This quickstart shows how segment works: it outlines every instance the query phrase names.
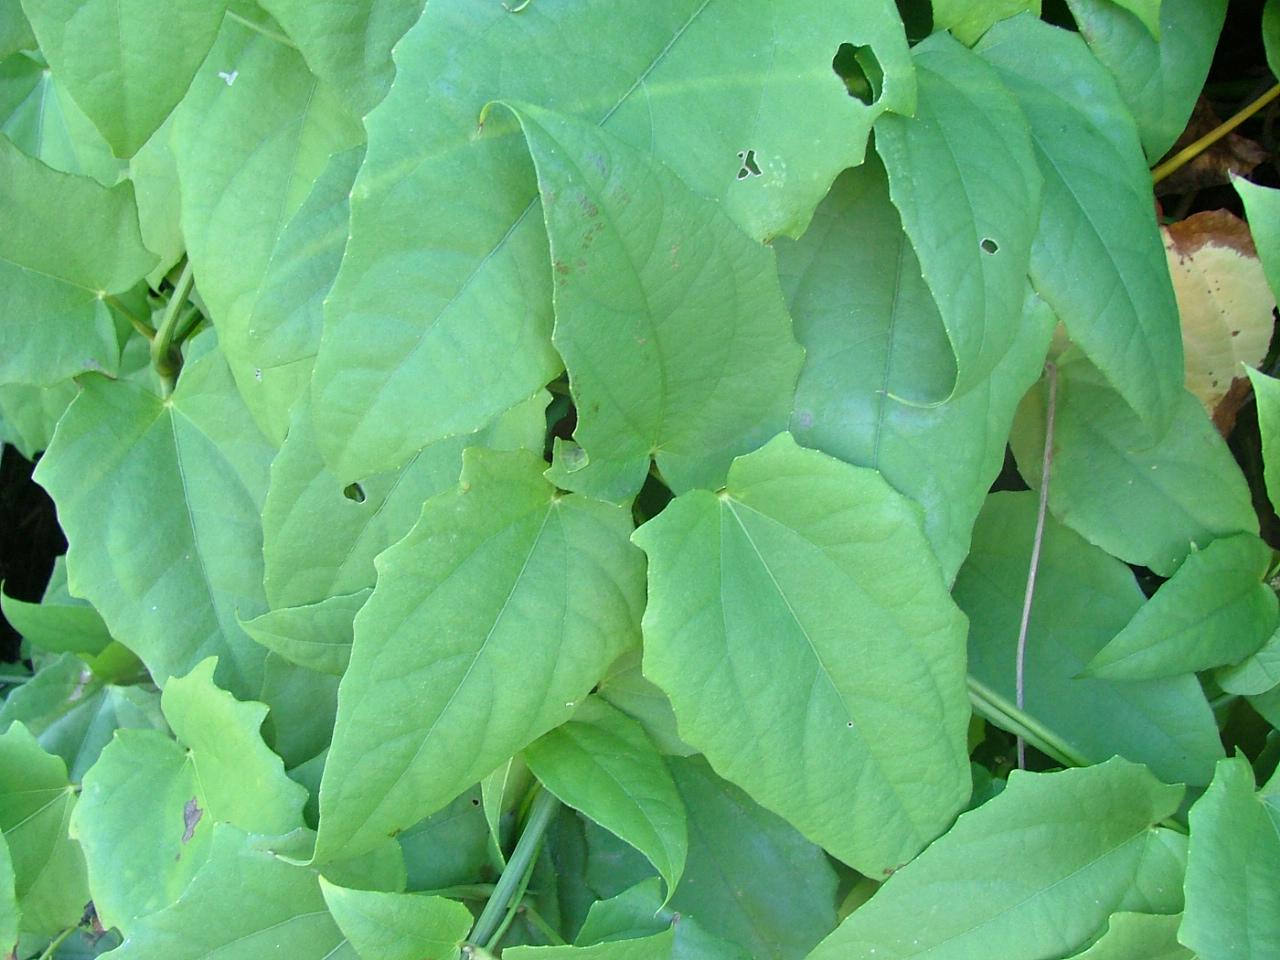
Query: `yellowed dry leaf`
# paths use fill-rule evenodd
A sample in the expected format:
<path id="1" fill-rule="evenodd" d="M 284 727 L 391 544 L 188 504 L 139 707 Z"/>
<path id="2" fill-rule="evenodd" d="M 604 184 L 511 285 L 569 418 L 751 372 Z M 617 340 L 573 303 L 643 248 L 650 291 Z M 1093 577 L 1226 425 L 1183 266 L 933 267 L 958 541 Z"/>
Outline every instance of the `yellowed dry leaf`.
<path id="1" fill-rule="evenodd" d="M 1256 367 L 1264 358 L 1272 336 L 1275 301 L 1259 261 L 1246 223 L 1226 210 L 1198 213 L 1163 230 L 1166 251 L 1181 318 L 1187 388 L 1200 399 L 1212 417 L 1236 378 L 1245 377 L 1241 364 Z"/>

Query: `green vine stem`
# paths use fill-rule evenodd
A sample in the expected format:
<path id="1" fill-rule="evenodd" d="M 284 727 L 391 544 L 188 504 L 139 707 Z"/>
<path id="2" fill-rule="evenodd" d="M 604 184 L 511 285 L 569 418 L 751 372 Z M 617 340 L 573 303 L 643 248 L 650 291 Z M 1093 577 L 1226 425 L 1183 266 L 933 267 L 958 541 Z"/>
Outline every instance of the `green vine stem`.
<path id="1" fill-rule="evenodd" d="M 182 358 L 175 337 L 183 313 L 182 309 L 191 293 L 194 283 L 191 261 L 187 260 L 167 305 L 160 325 L 151 341 L 150 353 L 152 365 L 161 379 L 163 392 L 166 397 L 171 393 L 182 364 Z"/>
<path id="2" fill-rule="evenodd" d="M 1280 83 L 1278 83 L 1231 117 L 1157 166 L 1152 173 L 1153 183 L 1158 183 L 1172 174 L 1231 132 L 1242 123 L 1280 96 Z"/>
<path id="3" fill-rule="evenodd" d="M 104 295 L 103 300 L 110 307 L 126 318 L 137 332 L 150 341 L 154 339 L 156 331 L 147 321 L 139 317 L 117 298 L 111 295 Z"/>
<path id="4" fill-rule="evenodd" d="M 476 922 L 468 939 L 471 943 L 483 945 L 486 949 L 492 947 L 495 936 L 500 936 L 510 922 L 508 915 L 508 906 L 517 905 L 527 886 L 529 877 L 540 850 L 545 833 L 559 807 L 559 801 L 552 793 L 538 786 L 523 831 L 493 892 Z"/>
<path id="5" fill-rule="evenodd" d="M 1041 752 L 1068 767 L 1090 766 L 1090 761 L 1080 754 L 1053 731 L 970 675 L 967 680 L 970 701 L 976 713 L 997 726 L 1021 738 Z"/>
<path id="6" fill-rule="evenodd" d="M 62 930 L 48 945 L 40 955 L 39 960 L 51 960 L 55 955 L 58 949 L 67 938 L 79 928 L 75 926 Z"/>

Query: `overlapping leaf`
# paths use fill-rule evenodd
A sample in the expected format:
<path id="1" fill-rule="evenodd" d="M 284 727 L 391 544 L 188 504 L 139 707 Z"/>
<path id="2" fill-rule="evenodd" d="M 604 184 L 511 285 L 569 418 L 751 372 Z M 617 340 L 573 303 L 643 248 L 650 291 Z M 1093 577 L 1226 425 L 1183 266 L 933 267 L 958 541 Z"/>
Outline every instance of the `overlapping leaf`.
<path id="1" fill-rule="evenodd" d="M 473 922 L 472 914 L 460 903 L 436 896 L 352 889 L 329 883 L 321 877 L 320 888 L 327 908 L 360 960 L 451 960 L 458 955 L 458 950 Z"/>
<path id="2" fill-rule="evenodd" d="M 501 453 L 469 449 L 459 487 L 429 501 L 413 531 L 378 558 L 378 586 L 357 617 L 351 662 L 340 687 L 338 716 L 321 790 L 321 818 L 316 850 L 318 862 L 363 851 L 390 831 L 400 830 L 442 806 L 529 742 L 563 722 L 619 653 L 635 642 L 643 591 L 642 558 L 626 541 L 631 522 L 621 509 L 576 496 L 561 497 L 541 476 L 542 459 L 527 452 Z"/>
<path id="3" fill-rule="evenodd" d="M 963 620 L 947 595 L 914 506 L 890 489 L 879 475 L 801 448 L 785 433 L 760 450 L 735 462 L 722 495 L 697 490 L 677 498 L 633 537 L 650 557 L 649 601 L 645 614 L 645 673 L 671 697 L 683 739 L 703 751 L 719 773 L 861 872 L 877 875 L 903 864 L 946 827 L 970 792 L 964 733 L 969 714 L 964 689 Z"/>

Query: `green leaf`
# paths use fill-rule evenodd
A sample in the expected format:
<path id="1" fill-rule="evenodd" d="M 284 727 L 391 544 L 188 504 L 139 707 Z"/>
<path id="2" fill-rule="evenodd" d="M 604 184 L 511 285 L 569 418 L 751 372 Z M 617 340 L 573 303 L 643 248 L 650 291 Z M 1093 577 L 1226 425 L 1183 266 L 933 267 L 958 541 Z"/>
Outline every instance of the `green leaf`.
<path id="1" fill-rule="evenodd" d="M 668 900 L 677 888 L 685 863 L 688 842 L 685 812 L 680 797 L 658 751 L 639 725 L 599 697 L 588 697 L 568 721 L 527 746 L 523 756 L 537 779 L 563 802 L 576 809 L 641 851 L 658 870 L 667 884 Z"/>
<path id="2" fill-rule="evenodd" d="M 675 714 L 669 700 L 663 691 L 642 674 L 642 651 L 637 649 L 626 653 L 616 661 L 597 686 L 597 691 L 601 697 L 640 723 L 651 740 L 664 755 L 689 756 L 698 752 L 679 738 Z"/>
<path id="3" fill-rule="evenodd" d="M 1272 588 L 1263 581 L 1272 564 L 1272 548 L 1251 533 L 1213 541 L 1203 549 L 1192 553 L 1178 570 L 1139 611 L 1129 625 L 1092 658 L 1087 667 L 1087 674 L 1112 679 L 1147 679 L 1195 672 L 1241 660 L 1259 649 L 1275 631 L 1280 620 L 1280 605 Z"/>
<path id="4" fill-rule="evenodd" d="M 1100 766 L 1045 774 L 1012 771 L 1005 791 L 978 809 L 962 815 L 954 827 L 914 861 L 897 872 L 810 955 L 811 960 L 863 957 L 885 960 L 933 955 L 955 960 L 998 956 L 1005 960 L 1065 955 L 1084 946 L 1114 911 L 1127 909 L 1130 889 L 1150 844 L 1156 842 L 1151 826 L 1175 812 L 1184 789 L 1159 783 L 1144 768 L 1116 758 Z"/>
<path id="5" fill-rule="evenodd" d="M 1044 181 L 1040 229 L 1032 251 L 1031 276 L 1036 289 L 1062 321 L 1069 333 L 1156 437 L 1168 428 L 1178 408 L 1184 374 L 1179 317 L 1151 199 L 1151 181 L 1134 123 L 1112 79 L 1078 36 L 1023 15 L 992 27 L 977 48 L 1017 98 L 1029 122 Z"/>
<path id="6" fill-rule="evenodd" d="M 4 292 L 0 325 L 0 383 L 50 384 L 88 370 L 117 371 L 120 351 L 114 322 L 103 298 L 126 291 L 147 273 L 155 259 L 142 245 L 131 186 L 124 184 L 108 190 L 90 179 L 58 173 L 22 152 L 0 136 L 0 214 L 8 226 L 0 235 L 0 287 Z"/>
<path id="7" fill-rule="evenodd" d="M 63 603 L 51 602 L 31 603 L 0 594 L 0 608 L 9 624 L 30 643 L 47 651 L 93 655 L 100 653 L 113 641 L 101 617 L 94 608 L 85 601 L 72 598 Z"/>
<path id="8" fill-rule="evenodd" d="M 1260 649 L 1239 664 L 1217 670 L 1213 678 L 1225 692 L 1242 695 L 1255 695 L 1264 693 L 1280 685 L 1280 629 L 1276 630 Z"/>
<path id="9" fill-rule="evenodd" d="M 1264 477 L 1268 496 L 1273 505 L 1280 504 L 1280 381 L 1256 371 L 1246 369 L 1255 394 L 1264 466 Z"/>
<path id="10" fill-rule="evenodd" d="M 889 200 L 887 182 L 874 155 L 862 167 L 842 175 L 816 214 L 813 227 L 798 241 L 776 241 L 782 283 L 806 357 L 796 393 L 790 429 L 801 443 L 858 465 L 878 469 L 894 488 L 924 506 L 925 531 L 950 582 L 968 551 L 970 531 L 990 487 L 1003 466 L 1007 436 L 1016 405 L 1039 374 L 1056 319 L 1033 293 L 1027 296 L 1013 345 L 987 381 L 941 405 L 923 406 L 896 398 L 947 389 L 955 370 L 935 304 L 923 282 L 917 260 Z"/>
<path id="11" fill-rule="evenodd" d="M 586 960 L 672 960 L 675 935 L 674 930 L 669 929 L 661 933 L 638 939 L 611 941 L 586 947 L 566 946 L 527 946 L 509 947 L 503 951 L 503 956 L 509 960 L 558 960 L 562 958 Z"/>
<path id="12" fill-rule="evenodd" d="M 181 226 L 181 201 L 177 162 L 171 145 L 172 115 L 128 162 L 128 177 L 134 186 L 141 232 L 146 248 L 158 256 L 159 262 L 146 279 L 153 288 L 159 289 L 162 280 L 182 258 L 186 245 Z"/>
<path id="13" fill-rule="evenodd" d="M 876 875 L 905 863 L 947 826 L 970 792 L 965 736 L 969 713 L 964 689 L 963 620 L 947 595 L 936 562 L 921 532 L 919 512 L 876 474 L 800 448 L 784 433 L 761 450 L 734 462 L 725 492 L 694 491 L 676 499 L 632 538 L 649 554 L 649 603 L 644 616 L 645 674 L 671 697 L 682 738 L 703 751 L 720 774 L 743 787 L 758 802 L 791 821 L 800 831 L 861 872 Z"/>
<path id="14" fill-rule="evenodd" d="M 1039 220 L 1041 180 L 1027 124 L 1016 100 L 1004 87 L 995 69 L 943 32 L 930 37 L 912 49 L 919 83 L 918 107 L 913 118 L 885 114 L 876 124 L 876 147 L 888 173 L 891 196 L 919 261 L 926 283 L 939 310 L 956 357 L 956 380 L 942 395 L 902 399 L 936 401 L 963 394 L 984 383 L 1013 342 L 1021 318 L 1033 240 Z"/>
<path id="15" fill-rule="evenodd" d="M 89 177 L 108 188 L 116 184 L 120 178 L 122 164 L 113 154 L 110 146 L 67 93 L 66 88 L 47 66 L 26 54 L 15 54 L 0 61 L 0 131 L 22 151 L 61 172 Z"/>
<path id="16" fill-rule="evenodd" d="M 1125 406 L 1119 394 L 1098 370 L 1075 349 L 1058 359 L 1056 414 L 1049 506 L 1055 517 L 1114 556 L 1170 577 L 1192 550 L 1236 533 L 1258 533 L 1257 519 L 1246 480 L 1223 439 L 1196 398 L 1183 389 L 1176 404 L 1170 429 L 1154 443 L 1141 419 Z M 1045 431 L 1046 385 L 1044 381 L 1022 401 L 1010 442 L 1021 474 L 1033 488 L 1039 488 Z"/>
<path id="17" fill-rule="evenodd" d="M 948 30 L 964 43 L 972 45 L 995 23 L 1025 11 L 1030 11 L 1039 17 L 1041 10 L 1041 0 L 932 0 L 934 28 Z"/>
<path id="18" fill-rule="evenodd" d="M 314 757 L 329 746 L 336 713 L 339 678 L 331 674 L 321 673 L 289 661 L 275 653 L 269 653 L 266 659 L 262 686 L 258 698 L 272 709 L 263 726 L 265 740 L 290 768 Z"/>
<path id="19" fill-rule="evenodd" d="M 308 867 L 294 865 L 273 853 L 270 839 L 249 837 L 230 824 L 218 823 L 213 829 L 207 860 L 175 903 L 138 921 L 112 960 L 201 960 L 215 956 L 221 960 L 258 960 L 269 955 L 286 956 L 293 960 L 357 960 L 357 955 L 327 911 L 317 873 Z"/>
<path id="20" fill-rule="evenodd" d="M 1273 800 L 1255 795 L 1254 774 L 1246 759 L 1240 756 L 1220 760 L 1213 782 L 1189 812 L 1191 834 L 1186 885 L 1186 908 L 1178 940 L 1204 960 L 1241 960 L 1258 956 L 1264 944 L 1280 942 L 1280 835 L 1276 824 L 1277 812 Z"/>
<path id="21" fill-rule="evenodd" d="M 643 594 L 642 557 L 626 541 L 631 519 L 621 509 L 577 496 L 561 496 L 541 476 L 543 460 L 529 452 L 499 453 L 473 448 L 466 452 L 460 486 L 428 501 L 414 530 L 378 558 L 378 585 L 356 619 L 351 662 L 340 687 L 338 719 L 322 785 L 317 863 L 360 852 L 380 837 L 438 809 L 540 735 L 564 722 L 617 655 L 636 642 Z"/>
<path id="22" fill-rule="evenodd" d="M 304 606 L 374 586 L 376 578 L 374 557 L 403 537 L 418 519 L 423 502 L 455 485 L 461 467 L 462 450 L 469 446 L 542 451 L 547 393 L 542 391 L 503 414 L 477 434 L 448 439 L 425 448 L 400 469 L 361 478 L 357 484 L 345 484 L 323 465 L 309 406 L 301 403 L 294 411 L 287 438 L 271 466 L 271 480 L 263 510 L 264 589 L 273 608 Z"/>
<path id="23" fill-rule="evenodd" d="M 16 51 L 36 48 L 36 42 L 19 0 L 0 0 L 0 57 L 5 57 Z"/>
<path id="24" fill-rule="evenodd" d="M 1280 78 L 1280 3 L 1275 0 L 1266 0 L 1262 15 L 1262 35 L 1267 63 L 1274 77 Z"/>
<path id="25" fill-rule="evenodd" d="M 89 895 L 84 858 L 78 844 L 68 836 L 68 821 L 76 804 L 75 789 L 68 783 L 64 761 L 44 751 L 22 723 L 15 723 L 0 735 L 0 827 L 11 859 L 16 897 L 21 916 L 21 931 L 50 937 L 78 923 Z"/>
<path id="26" fill-rule="evenodd" d="M 254 640 L 293 663 L 321 673 L 341 676 L 347 666 L 354 637 L 353 620 L 371 593 L 373 588 L 367 587 L 355 593 L 332 596 L 316 603 L 270 610 L 250 620 L 241 622 L 241 626 Z"/>
<path id="27" fill-rule="evenodd" d="M 1272 291 L 1280 298 L 1280 190 L 1257 185 L 1241 178 L 1233 178 L 1232 182 L 1243 203 L 1252 237 Z M 1280 27 L 1280 14 L 1276 14 L 1277 23 Z"/>
<path id="28" fill-rule="evenodd" d="M 328 882 L 322 876 L 320 887 L 329 912 L 361 960 L 453 960 L 474 919 L 468 909 L 461 904 L 441 897 L 412 894 L 348 889 Z"/>
<path id="29" fill-rule="evenodd" d="M 1145 601 L 1130 569 L 1047 517 L 1026 644 L 1025 710 L 1088 760 L 1099 761 L 1117 754 L 1148 765 L 1162 780 L 1204 785 L 1222 752 L 1216 725 L 1200 684 L 1194 676 L 1138 681 L 1111 681 L 1079 676 L 1086 663 L 1133 619 Z M 1037 511 L 1037 497 L 1031 493 L 1001 493 L 990 496 L 975 529 L 973 551 L 957 579 L 953 596 L 970 619 L 970 674 L 1011 702 L 1015 699 L 1015 657 Z"/>
<path id="30" fill-rule="evenodd" d="M 1066 0 L 1078 28 L 1093 53 L 1114 76 L 1120 95 L 1134 117 L 1147 159 L 1154 164 L 1169 150 L 1185 128 L 1204 85 L 1226 14 L 1228 0 L 1163 0 L 1159 5 L 1159 30 L 1152 30 L 1144 20 L 1116 0 Z"/>
<path id="31" fill-rule="evenodd" d="M 241 698 L 258 695 L 265 650 L 244 633 L 236 619 L 262 611 L 260 506 L 272 449 L 257 430 L 237 394 L 222 356 L 216 349 L 185 367 L 174 395 L 166 401 L 134 384 L 90 376 L 60 424 L 52 445 L 38 467 L 35 478 L 54 496 L 69 541 L 68 568 L 71 589 L 95 605 L 114 636 L 125 637 L 160 685 L 171 675 L 184 674 L 209 655 L 219 655 L 219 682 Z"/>
<path id="32" fill-rule="evenodd" d="M 581 449 L 577 462 L 558 456 L 548 476 L 561 487 L 616 502 L 628 502 L 641 490 L 652 456 L 667 485 L 677 493 L 695 487 L 719 488 L 732 458 L 756 448 L 786 426 L 789 402 L 804 354 L 794 341 L 778 284 L 772 252 L 742 234 L 713 201 L 697 197 L 670 171 L 585 122 L 525 105 L 504 104 L 517 116 L 535 162 L 555 277 L 555 343 L 567 369 L 578 418 L 574 436 Z"/>
<path id="33" fill-rule="evenodd" d="M 14 446 L 27 460 L 34 460 L 49 444 L 58 421 L 78 392 L 78 388 L 74 381 L 65 381 L 50 387 L 44 387 L 21 384 L 0 385 L 0 442 Z"/>
<path id="34" fill-rule="evenodd" d="M 338 97 L 312 75 L 298 52 L 228 19 L 175 118 L 171 140 L 181 185 L 182 227 L 199 290 L 239 388 L 255 418 L 272 440 L 279 444 L 287 428 L 289 407 L 305 390 L 317 339 L 320 301 L 336 273 L 346 236 L 348 194 L 360 157 L 358 152 L 343 153 L 363 140 L 363 130 Z"/>
<path id="35" fill-rule="evenodd" d="M 73 97 L 101 131 L 119 157 L 130 157 L 145 143 L 183 97 L 195 73 L 213 43 L 224 14 L 226 0 L 198 0 L 160 7 L 146 0 L 22 0 L 40 48 Z"/>
<path id="36" fill-rule="evenodd" d="M 213 684 L 213 660 L 198 665 L 187 677 L 171 679 L 162 696 L 162 709 L 180 743 L 152 730 L 120 731 L 84 779 L 81 799 L 71 829 L 84 847 L 97 912 L 105 924 L 131 935 L 139 919 L 175 902 L 209 855 L 214 823 L 225 822 L 251 832 L 282 834 L 301 826 L 305 790 L 286 777 L 280 759 L 269 750 L 258 732 L 268 709 L 260 703 L 240 702 Z"/>
<path id="37" fill-rule="evenodd" d="M 0 833 L 0 949 L 16 955 L 16 945 L 18 940 L 20 927 L 20 912 L 16 891 L 16 879 L 12 860 L 7 841 L 3 833 Z M 0 7 L 0 16 L 3 16 L 3 7 Z"/>
<path id="38" fill-rule="evenodd" d="M 404 854 L 410 890 L 437 890 L 460 884 L 472 883 L 481 878 L 492 879 L 489 855 L 489 830 L 481 803 L 481 790 L 471 787 L 464 791 L 450 804 L 400 833 L 396 838 Z"/>
<path id="39" fill-rule="evenodd" d="M 354 116 L 363 117 L 384 98 L 395 73 L 391 55 L 393 46 L 419 17 L 425 0 L 367 0 L 361 3 L 328 3 L 319 5 L 309 0 L 262 0 L 258 5 L 275 19 L 298 46 L 313 73 L 338 91 Z"/>
<path id="40" fill-rule="evenodd" d="M 914 107 L 914 78 L 899 16 L 889 0 L 870 0 L 838 13 L 810 0 L 737 3 L 673 0 L 625 11 L 604 0 L 516 15 L 500 4 L 434 0 L 396 48 L 397 76 L 387 97 L 366 119 L 370 152 L 353 191 L 351 241 L 328 307 L 315 377 L 316 420 L 326 459 L 345 482 L 401 464 L 434 439 L 473 431 L 556 376 L 560 363 L 550 345 L 552 278 L 535 180 L 523 136 L 474 136 L 483 105 L 500 98 L 533 103 L 591 122 L 670 168 L 694 193 L 720 201 L 726 213 L 756 240 L 800 231 L 839 170 L 861 161 L 871 123 L 885 109 L 909 113 Z M 850 95 L 830 65 L 841 43 L 849 44 L 880 91 L 872 105 Z M 594 53 L 602 37 L 616 37 L 606 70 Z"/>
<path id="41" fill-rule="evenodd" d="M 1195 955 L 1177 942 L 1177 930 L 1182 919 L 1181 915 L 1155 915 L 1136 913 L 1114 913 L 1102 937 L 1087 949 L 1075 955 L 1073 960 L 1195 960 Z M 1166 6 L 1175 0 L 1165 0 Z"/>
<path id="42" fill-rule="evenodd" d="M 709 934 L 692 916 L 682 915 L 663 905 L 660 881 L 655 877 L 638 884 L 609 899 L 597 901 L 592 905 L 575 941 L 579 947 L 598 943 L 637 939 L 659 933 L 669 927 L 674 927 L 673 960 L 746 960 L 750 956 L 742 948 Z"/>

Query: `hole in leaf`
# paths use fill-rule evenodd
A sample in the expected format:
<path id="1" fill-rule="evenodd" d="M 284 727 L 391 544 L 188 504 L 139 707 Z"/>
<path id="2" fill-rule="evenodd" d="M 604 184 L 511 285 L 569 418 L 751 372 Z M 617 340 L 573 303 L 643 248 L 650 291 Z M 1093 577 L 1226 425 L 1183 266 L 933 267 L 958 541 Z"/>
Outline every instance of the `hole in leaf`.
<path id="1" fill-rule="evenodd" d="M 994 254 L 999 251 L 999 246 L 997 242 L 990 238 L 985 238 L 980 241 L 980 246 L 983 251 L 989 254 Z"/>
<path id="2" fill-rule="evenodd" d="M 858 46 L 848 43 L 841 43 L 832 61 L 832 69 L 843 81 L 850 96 L 855 98 L 868 105 L 872 104 L 880 97 L 883 85 L 883 70 L 871 48 L 867 46 Z"/>
<path id="3" fill-rule="evenodd" d="M 343 490 L 343 494 L 347 499 L 357 503 L 362 503 L 366 501 L 366 496 L 360 484 L 354 482 L 347 485 Z"/>
<path id="4" fill-rule="evenodd" d="M 743 180 L 750 176 L 761 176 L 761 171 L 755 158 L 754 150 L 748 149 L 749 150 L 739 152 L 738 157 L 742 162 L 742 166 L 737 174 L 737 180 Z"/>

